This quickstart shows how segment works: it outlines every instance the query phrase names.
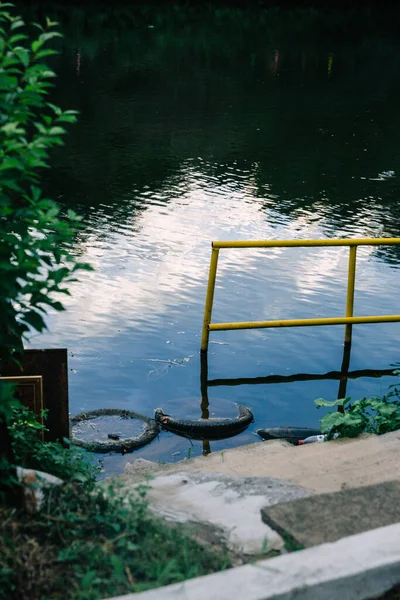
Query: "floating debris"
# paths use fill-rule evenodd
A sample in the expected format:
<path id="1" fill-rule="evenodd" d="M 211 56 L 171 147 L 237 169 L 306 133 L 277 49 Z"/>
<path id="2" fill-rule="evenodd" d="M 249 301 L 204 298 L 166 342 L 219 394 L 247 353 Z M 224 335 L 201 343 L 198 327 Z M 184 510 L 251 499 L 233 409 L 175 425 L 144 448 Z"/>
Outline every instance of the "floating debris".
<path id="1" fill-rule="evenodd" d="M 376 178 L 370 178 L 371 181 L 382 181 L 395 177 L 395 171 L 391 170 L 387 171 L 385 171 L 379 174 L 378 175 Z"/>

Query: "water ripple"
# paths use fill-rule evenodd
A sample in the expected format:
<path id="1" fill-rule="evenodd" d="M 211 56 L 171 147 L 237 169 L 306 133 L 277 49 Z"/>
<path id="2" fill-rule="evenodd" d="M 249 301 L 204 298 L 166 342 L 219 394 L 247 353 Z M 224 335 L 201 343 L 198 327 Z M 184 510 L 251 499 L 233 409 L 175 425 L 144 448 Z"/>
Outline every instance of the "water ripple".
<path id="1" fill-rule="evenodd" d="M 69 347 L 71 412 L 106 406 L 124 407 L 150 414 L 157 405 L 177 415 L 200 416 L 199 349 L 212 240 L 283 239 L 341 237 L 388 237 L 400 235 L 397 96 L 399 44 L 394 36 L 385 52 L 372 35 L 358 43 L 352 27 L 335 48 L 327 47 L 320 32 L 304 42 L 285 41 L 288 24 L 273 32 L 274 48 L 265 37 L 265 25 L 251 27 L 246 35 L 240 22 L 229 34 L 229 23 L 213 37 L 203 22 L 199 39 L 197 29 L 188 36 L 181 24 L 168 36 L 168 26 L 157 27 L 150 38 L 133 42 L 131 32 L 113 31 L 112 44 L 91 34 L 67 48 L 60 58 L 62 98 L 81 111 L 81 120 L 60 159 L 52 184 L 64 203 L 84 215 L 84 227 L 74 240 L 73 254 L 93 265 L 96 271 L 83 274 L 66 301 L 68 311 L 47 317 L 52 332 L 32 339 L 33 345 Z M 348 259 L 347 248 L 261 249 L 225 249 L 220 252 L 213 315 L 214 321 L 302 318 L 344 315 Z M 266 375 L 270 373 L 323 372 L 341 368 L 344 327 L 321 327 L 244 331 L 212 332 L 209 356 L 210 378 Z M 221 386 L 209 388 L 210 412 L 235 415 L 234 401 L 251 405 L 259 426 L 316 425 L 319 417 L 311 400 L 319 395 L 333 400 L 338 392 L 336 381 L 268 385 Z M 398 248 L 358 248 L 355 313 L 398 313 Z M 352 366 L 379 368 L 397 360 L 399 324 L 356 326 L 353 339 Z M 170 452 L 185 451 L 187 441 L 165 434 L 140 454 L 151 459 L 170 460 Z M 349 382 L 349 394 L 380 393 L 381 381 Z M 234 445 L 254 439 L 250 432 L 224 443 Z M 76 47 L 82 45 L 77 76 Z M 385 32 L 377 32 L 376 40 L 385 40 Z M 359 26 L 363 36 L 371 29 Z M 175 360 L 189 358 L 178 367 Z"/>

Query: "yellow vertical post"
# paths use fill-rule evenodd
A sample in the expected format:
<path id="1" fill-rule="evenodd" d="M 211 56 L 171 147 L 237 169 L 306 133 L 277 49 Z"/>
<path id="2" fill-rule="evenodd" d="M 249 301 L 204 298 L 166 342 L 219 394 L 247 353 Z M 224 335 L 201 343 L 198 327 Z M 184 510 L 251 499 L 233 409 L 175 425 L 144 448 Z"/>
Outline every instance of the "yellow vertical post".
<path id="1" fill-rule="evenodd" d="M 209 339 L 209 325 L 211 321 L 214 294 L 217 268 L 219 252 L 219 248 L 212 247 L 207 291 L 203 324 L 201 347 L 201 352 L 207 352 Z"/>
<path id="2" fill-rule="evenodd" d="M 346 304 L 346 317 L 353 317 L 354 301 L 355 284 L 356 266 L 356 260 L 357 246 L 350 246 L 349 256 L 348 277 L 347 293 Z M 347 324 L 345 330 L 345 345 L 350 345 L 352 337 L 352 324 Z"/>

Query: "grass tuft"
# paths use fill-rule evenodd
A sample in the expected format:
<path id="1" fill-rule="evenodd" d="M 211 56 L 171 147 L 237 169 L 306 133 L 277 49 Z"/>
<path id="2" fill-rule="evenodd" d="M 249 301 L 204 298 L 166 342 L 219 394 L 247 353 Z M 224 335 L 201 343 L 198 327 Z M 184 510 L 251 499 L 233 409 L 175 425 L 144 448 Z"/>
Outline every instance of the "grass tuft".
<path id="1" fill-rule="evenodd" d="M 14 508 L 1 508 L 0 513 L 0 597 L 12 600 L 47 600 L 58 598 L 65 600 L 96 600 L 101 598 L 146 590 L 217 571 L 230 566 L 226 555 L 212 551 L 186 536 L 179 528 L 169 526 L 150 513 L 146 501 L 146 489 L 142 488 L 135 494 L 128 497 L 121 494 L 115 484 L 105 487 L 96 485 L 91 492 L 75 482 L 54 489 L 47 495 L 45 505 L 41 512 L 33 516 Z"/>

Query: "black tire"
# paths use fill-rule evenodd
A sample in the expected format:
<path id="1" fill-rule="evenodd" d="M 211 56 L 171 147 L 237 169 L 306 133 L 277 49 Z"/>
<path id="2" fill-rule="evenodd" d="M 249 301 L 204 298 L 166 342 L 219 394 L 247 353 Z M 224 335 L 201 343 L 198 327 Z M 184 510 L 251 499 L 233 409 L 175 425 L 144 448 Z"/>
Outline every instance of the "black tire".
<path id="1" fill-rule="evenodd" d="M 254 420 L 254 416 L 250 409 L 238 403 L 239 416 L 235 418 L 216 418 L 195 420 L 181 419 L 175 419 L 169 415 L 165 415 L 160 407 L 154 411 L 155 419 L 161 428 L 181 436 L 197 440 L 220 440 L 232 437 L 244 431 Z"/>
<path id="2" fill-rule="evenodd" d="M 160 432 L 159 426 L 155 420 L 136 412 L 122 409 L 97 409 L 95 410 L 80 413 L 74 416 L 70 420 L 70 434 L 71 442 L 92 452 L 104 453 L 111 452 L 120 452 L 124 453 L 129 452 L 144 446 L 151 442 Z M 132 419 L 139 420 L 146 423 L 146 428 L 143 433 L 135 437 L 116 440 L 93 441 L 87 442 L 76 437 L 73 431 L 73 426 L 80 422 L 102 416 L 119 416 L 128 419 Z"/>

